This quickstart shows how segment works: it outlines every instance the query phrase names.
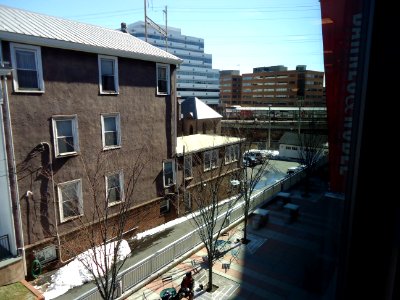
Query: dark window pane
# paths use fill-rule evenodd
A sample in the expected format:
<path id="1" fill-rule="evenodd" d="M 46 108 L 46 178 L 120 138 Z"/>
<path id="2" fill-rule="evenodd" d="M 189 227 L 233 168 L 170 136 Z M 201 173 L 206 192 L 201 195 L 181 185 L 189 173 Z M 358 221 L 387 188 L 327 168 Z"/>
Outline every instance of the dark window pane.
<path id="1" fill-rule="evenodd" d="M 116 131 L 116 118 L 114 117 L 104 117 L 104 130 L 107 131 Z"/>
<path id="2" fill-rule="evenodd" d="M 74 148 L 73 137 L 63 137 L 57 139 L 58 143 L 58 151 L 59 153 L 63 153 L 74 152 L 75 150 Z"/>
<path id="3" fill-rule="evenodd" d="M 35 54 L 33 51 L 17 50 L 16 51 L 15 55 L 16 53 L 17 68 L 20 69 L 36 70 L 36 65 Z"/>
<path id="4" fill-rule="evenodd" d="M 61 137 L 66 136 L 71 136 L 73 135 L 72 130 L 72 121 L 70 120 L 62 120 L 56 122 L 57 126 L 57 136 Z"/>
<path id="5" fill-rule="evenodd" d="M 117 146 L 118 144 L 117 137 L 117 133 L 115 132 L 106 132 L 105 135 L 105 146 Z"/>
<path id="6" fill-rule="evenodd" d="M 167 93 L 167 82 L 164 80 L 158 80 L 158 92 L 161 93 Z"/>
<path id="7" fill-rule="evenodd" d="M 17 70 L 17 72 L 18 84 L 19 88 L 35 89 L 39 88 L 37 75 L 37 71 L 35 70 Z"/>
<path id="8" fill-rule="evenodd" d="M 71 184 L 64 186 L 62 189 L 62 193 L 63 217 L 65 218 L 73 216 L 80 215 L 80 208 L 78 192 L 78 185 L 76 184 Z"/>
<path id="9" fill-rule="evenodd" d="M 115 87 L 114 76 L 110 75 L 112 76 L 106 75 L 102 75 L 102 90 L 105 91 L 110 91 L 114 92 L 116 91 Z"/>
<path id="10" fill-rule="evenodd" d="M 120 190 L 119 188 L 111 188 L 113 189 L 109 189 L 108 201 L 110 202 L 114 202 L 121 201 L 121 197 Z"/>
<path id="11" fill-rule="evenodd" d="M 114 61 L 112 60 L 102 59 L 101 62 L 101 69 L 102 75 L 108 75 L 113 76 L 114 74 Z"/>

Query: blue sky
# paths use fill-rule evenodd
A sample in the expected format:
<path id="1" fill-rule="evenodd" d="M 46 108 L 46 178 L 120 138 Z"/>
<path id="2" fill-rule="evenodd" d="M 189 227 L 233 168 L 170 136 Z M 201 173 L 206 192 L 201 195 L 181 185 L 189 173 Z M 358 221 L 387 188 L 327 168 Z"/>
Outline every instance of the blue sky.
<path id="1" fill-rule="evenodd" d="M 166 5 L 168 12 L 168 26 L 180 28 L 185 35 L 203 38 L 205 42 L 205 52 L 213 55 L 213 69 L 237 69 L 244 73 L 251 73 L 254 67 L 277 65 L 284 65 L 293 70 L 296 65 L 307 65 L 307 69 L 323 71 L 323 55 L 319 0 L 148 0 L 147 11 L 149 17 L 154 21 L 161 24 L 165 24 L 164 10 Z M 121 21 L 128 24 L 144 19 L 144 0 L 120 0 L 116 1 L 104 0 L 0 0 L 1 4 L 9 6 L 111 28 L 119 28 Z"/>

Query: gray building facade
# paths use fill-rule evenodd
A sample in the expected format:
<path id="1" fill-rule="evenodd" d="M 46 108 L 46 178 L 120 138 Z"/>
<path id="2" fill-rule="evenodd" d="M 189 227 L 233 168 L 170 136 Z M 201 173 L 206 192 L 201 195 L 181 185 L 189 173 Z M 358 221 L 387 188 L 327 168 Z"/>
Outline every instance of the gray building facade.
<path id="1" fill-rule="evenodd" d="M 210 106 L 214 108 L 218 107 L 220 102 L 219 97 L 219 70 L 212 68 L 212 55 L 204 52 L 204 39 L 196 37 L 188 36 L 182 34 L 180 29 L 168 26 L 167 31 L 167 44 L 165 37 L 152 27 L 147 26 L 147 42 L 154 46 L 158 47 L 184 60 L 177 70 L 177 96 L 183 99 L 190 97 L 197 97 Z M 145 26 L 143 20 L 127 25 L 128 33 L 129 33 L 145 41 Z M 164 29 L 166 26 L 159 26 Z"/>

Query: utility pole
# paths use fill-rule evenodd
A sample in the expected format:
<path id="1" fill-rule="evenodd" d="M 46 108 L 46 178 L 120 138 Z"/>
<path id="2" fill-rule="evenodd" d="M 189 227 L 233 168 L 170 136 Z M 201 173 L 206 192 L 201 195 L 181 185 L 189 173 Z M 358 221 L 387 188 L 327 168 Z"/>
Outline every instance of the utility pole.
<path id="1" fill-rule="evenodd" d="M 145 29 L 145 39 L 146 43 L 148 41 L 147 28 L 148 25 L 159 32 L 164 37 L 166 44 L 166 51 L 168 50 L 168 46 L 167 41 L 168 41 L 167 34 L 167 5 L 163 11 L 165 14 L 166 18 L 166 22 L 165 29 L 164 29 L 153 21 L 147 16 L 147 9 L 146 11 L 147 0 L 144 0 L 144 13 L 145 21 L 144 19 L 145 25 L 144 23 Z"/>
<path id="2" fill-rule="evenodd" d="M 165 40 L 166 48 L 166 52 L 168 52 L 168 34 L 167 19 L 167 6 L 165 6 L 165 10 L 163 10 L 163 11 L 165 15 Z"/>
<path id="3" fill-rule="evenodd" d="M 268 150 L 272 149 L 271 148 L 271 104 L 268 105 L 269 110 L 268 114 L 269 120 L 268 135 Z"/>
<path id="4" fill-rule="evenodd" d="M 144 17 L 145 23 L 144 21 L 145 25 L 144 23 L 145 29 L 145 40 L 147 43 L 147 9 L 146 11 L 147 0 L 144 0 Z"/>

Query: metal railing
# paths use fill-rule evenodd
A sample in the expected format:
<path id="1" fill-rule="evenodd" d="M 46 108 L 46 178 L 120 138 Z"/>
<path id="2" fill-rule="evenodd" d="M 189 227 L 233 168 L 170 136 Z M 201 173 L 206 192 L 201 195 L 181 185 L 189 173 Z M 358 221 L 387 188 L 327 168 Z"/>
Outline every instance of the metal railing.
<path id="1" fill-rule="evenodd" d="M 0 237 L 0 260 L 5 258 L 10 257 L 11 253 L 10 250 L 10 246 L 8 234 L 5 235 L 1 236 Z"/>
<path id="2" fill-rule="evenodd" d="M 157 252 L 132 266 L 122 272 L 118 276 L 122 288 L 120 292 L 122 294 L 132 289 L 137 285 L 178 258 L 200 244 L 202 242 L 197 234 L 193 234 L 199 229 L 195 229 L 172 244 L 165 247 L 157 251 Z M 251 211 L 271 200 L 274 196 L 282 190 L 282 188 L 287 189 L 293 186 L 305 177 L 305 172 L 302 170 L 298 172 L 287 176 L 274 184 L 256 192 L 251 198 Z M 81 300 L 101 300 L 100 294 L 96 287 L 74 299 Z M 230 212 L 230 223 L 237 221 L 242 218 L 244 218 L 242 206 L 237 206 Z"/>

